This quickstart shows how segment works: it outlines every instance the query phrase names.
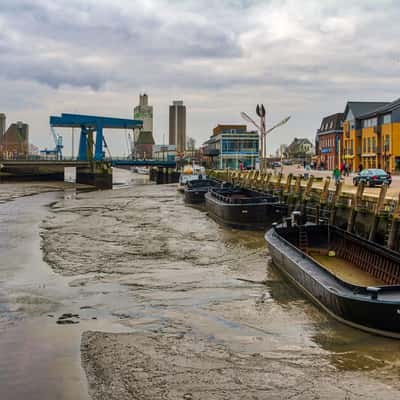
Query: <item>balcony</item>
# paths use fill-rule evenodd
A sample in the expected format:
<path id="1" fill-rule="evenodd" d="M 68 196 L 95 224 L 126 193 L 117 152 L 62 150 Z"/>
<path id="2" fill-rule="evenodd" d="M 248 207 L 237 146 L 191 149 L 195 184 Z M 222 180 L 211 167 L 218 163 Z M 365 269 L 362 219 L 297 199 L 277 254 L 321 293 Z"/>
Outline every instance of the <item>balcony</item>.
<path id="1" fill-rule="evenodd" d="M 203 154 L 206 156 L 215 157 L 213 156 L 218 156 L 220 154 L 220 150 L 218 149 L 212 149 L 206 148 L 208 149 L 204 149 Z"/>

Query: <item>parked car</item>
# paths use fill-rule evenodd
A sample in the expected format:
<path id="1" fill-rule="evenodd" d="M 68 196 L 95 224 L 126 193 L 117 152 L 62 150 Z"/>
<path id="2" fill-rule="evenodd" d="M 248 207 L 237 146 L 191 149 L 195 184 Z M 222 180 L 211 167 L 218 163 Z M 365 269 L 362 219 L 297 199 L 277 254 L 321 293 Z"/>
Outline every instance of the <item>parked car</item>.
<path id="1" fill-rule="evenodd" d="M 364 169 L 353 178 L 353 183 L 356 187 L 362 180 L 367 186 L 371 187 L 381 185 L 386 182 L 390 185 L 392 181 L 391 175 L 383 170 L 381 169 Z"/>
<path id="2" fill-rule="evenodd" d="M 281 167 L 281 163 L 278 161 L 276 161 L 272 163 L 272 168 L 277 168 Z"/>

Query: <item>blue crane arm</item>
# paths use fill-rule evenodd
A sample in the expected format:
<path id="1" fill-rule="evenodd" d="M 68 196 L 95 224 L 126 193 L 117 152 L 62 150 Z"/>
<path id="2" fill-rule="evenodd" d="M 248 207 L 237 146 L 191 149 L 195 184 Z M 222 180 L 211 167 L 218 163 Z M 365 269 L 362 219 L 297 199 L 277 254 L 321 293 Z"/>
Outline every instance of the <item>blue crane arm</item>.
<path id="1" fill-rule="evenodd" d="M 97 116 L 74 114 L 68 114 L 64 113 L 59 116 L 50 116 L 50 125 L 56 127 L 83 127 L 95 130 L 99 127 L 103 128 L 116 129 L 132 129 L 139 128 L 139 129 L 143 127 L 143 121 L 141 120 L 127 119 Z"/>

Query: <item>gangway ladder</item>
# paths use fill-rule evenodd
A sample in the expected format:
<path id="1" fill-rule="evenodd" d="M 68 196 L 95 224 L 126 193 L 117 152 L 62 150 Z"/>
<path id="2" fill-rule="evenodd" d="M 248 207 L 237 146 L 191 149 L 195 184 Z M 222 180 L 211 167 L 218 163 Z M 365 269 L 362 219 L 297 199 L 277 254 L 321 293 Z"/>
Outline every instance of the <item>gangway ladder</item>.
<path id="1" fill-rule="evenodd" d="M 308 241 L 308 236 L 306 228 L 304 225 L 300 225 L 299 228 L 299 248 L 304 251 L 308 249 L 309 242 Z"/>

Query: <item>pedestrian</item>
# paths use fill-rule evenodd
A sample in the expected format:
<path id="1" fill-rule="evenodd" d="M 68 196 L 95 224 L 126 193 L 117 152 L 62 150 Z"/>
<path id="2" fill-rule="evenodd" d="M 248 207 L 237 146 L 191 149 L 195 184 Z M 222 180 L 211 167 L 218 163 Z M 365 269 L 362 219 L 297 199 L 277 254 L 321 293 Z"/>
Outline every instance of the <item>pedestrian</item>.
<path id="1" fill-rule="evenodd" d="M 347 160 L 344 164 L 344 174 L 345 176 L 349 176 L 349 163 L 348 165 Z"/>
<path id="2" fill-rule="evenodd" d="M 240 171 L 244 171 L 243 170 L 244 167 L 242 162 L 240 162 L 239 167 Z"/>
<path id="3" fill-rule="evenodd" d="M 363 171 L 364 168 L 362 163 L 360 163 L 358 168 L 359 172 Z"/>
<path id="4" fill-rule="evenodd" d="M 344 163 L 342 162 L 339 164 L 340 174 L 343 175 L 344 171 Z"/>
<path id="5" fill-rule="evenodd" d="M 333 171 L 333 177 L 337 186 L 340 181 L 341 175 L 340 169 L 337 167 L 335 167 Z"/>

